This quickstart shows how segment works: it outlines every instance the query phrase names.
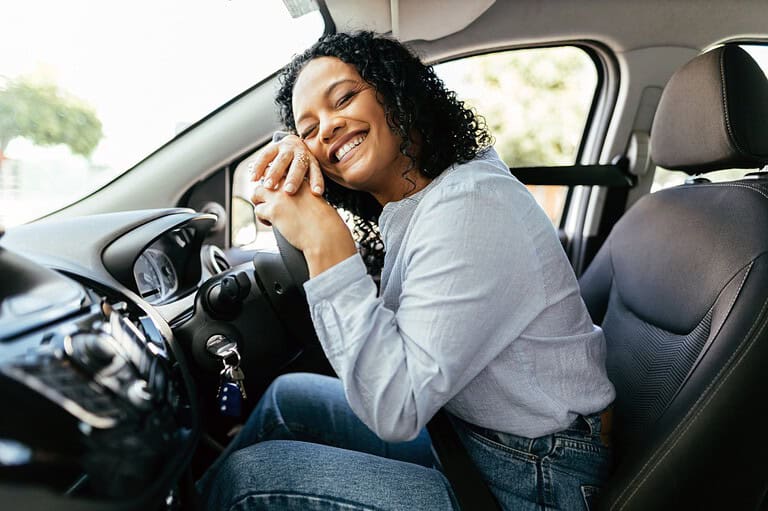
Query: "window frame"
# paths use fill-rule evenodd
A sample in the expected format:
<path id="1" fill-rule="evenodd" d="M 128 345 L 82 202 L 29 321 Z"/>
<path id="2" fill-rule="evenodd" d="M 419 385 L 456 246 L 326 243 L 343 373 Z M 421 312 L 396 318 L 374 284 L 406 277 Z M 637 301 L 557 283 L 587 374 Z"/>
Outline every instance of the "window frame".
<path id="1" fill-rule="evenodd" d="M 609 124 L 619 92 L 619 67 L 615 56 L 607 47 L 598 41 L 588 40 L 573 40 L 567 39 L 536 44 L 504 45 L 489 47 L 467 52 L 456 53 L 447 57 L 427 61 L 432 66 L 453 62 L 467 58 L 511 51 L 547 48 L 574 47 L 584 51 L 595 67 L 596 75 L 595 88 L 577 149 L 573 164 L 596 164 L 603 147 Z M 568 186 L 559 224 L 554 227 L 571 239 L 576 239 L 583 228 L 589 199 L 589 186 L 572 186 Z M 578 201 L 573 200 L 578 188 L 584 189 Z M 567 250 L 571 256 L 570 247 L 566 246 Z"/>

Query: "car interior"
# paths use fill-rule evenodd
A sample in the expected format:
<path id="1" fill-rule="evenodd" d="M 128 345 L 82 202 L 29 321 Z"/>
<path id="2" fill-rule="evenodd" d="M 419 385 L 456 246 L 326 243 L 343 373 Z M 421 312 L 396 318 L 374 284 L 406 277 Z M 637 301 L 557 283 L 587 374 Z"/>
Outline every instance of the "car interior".
<path id="1" fill-rule="evenodd" d="M 595 509 L 763 509 L 768 507 L 768 477 L 759 461 L 768 450 L 759 439 L 768 422 L 768 387 L 762 380 L 762 356 L 768 357 L 768 242 L 762 235 L 768 227 L 768 66 L 768 6 L 764 1 L 498 0 L 308 0 L 283 2 L 295 18 L 312 13 L 322 16 L 325 34 L 362 29 L 386 33 L 410 45 L 449 84 L 472 80 L 459 68 L 468 62 L 490 76 L 491 89 L 456 88 L 479 98 L 475 104 L 502 146 L 506 139 L 520 83 L 503 59 L 518 54 L 551 90 L 578 90 L 585 103 L 569 136 L 574 150 L 561 160 L 521 156 L 526 140 L 562 127 L 534 124 L 550 108 L 563 123 L 569 114 L 560 103 L 533 104 L 529 127 L 505 156 L 511 173 L 527 185 L 549 214 L 577 277 L 592 320 L 606 332 L 608 373 L 617 390 L 613 426 L 614 472 L 596 500 Z M 248 165 L 280 126 L 273 99 L 278 81 L 276 72 L 220 106 L 97 190 L 32 222 L 0 228 L 0 387 L 4 404 L 0 422 L 0 506 L 4 509 L 200 509 L 193 484 L 220 453 L 269 384 L 282 373 L 303 371 L 334 375 L 315 336 L 301 285 L 308 277 L 302 254 L 255 218 L 248 196 Z M 492 509 L 484 484 L 464 462 L 459 444 L 435 429 L 435 449 L 464 509 Z M 577 53 L 588 72 L 557 81 L 548 77 L 541 55 L 566 47 L 561 67 L 572 66 Z M 217 396 L 223 370 L 237 370 L 247 398 L 225 410 Z M 483 95 L 497 101 L 483 110 Z M 269 49 L 253 48 L 254 59 Z"/>

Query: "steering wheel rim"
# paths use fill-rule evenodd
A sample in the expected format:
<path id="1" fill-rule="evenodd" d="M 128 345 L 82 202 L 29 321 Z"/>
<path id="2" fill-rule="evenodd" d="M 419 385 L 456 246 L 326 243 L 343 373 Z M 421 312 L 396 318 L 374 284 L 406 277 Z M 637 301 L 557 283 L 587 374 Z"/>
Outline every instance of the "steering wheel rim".
<path id="1" fill-rule="evenodd" d="M 273 227 L 273 233 L 275 237 L 280 255 L 288 273 L 296 286 L 299 290 L 302 296 L 306 297 L 303 285 L 309 278 L 309 272 L 307 263 L 305 257 L 301 251 L 289 243 L 277 229 Z"/>

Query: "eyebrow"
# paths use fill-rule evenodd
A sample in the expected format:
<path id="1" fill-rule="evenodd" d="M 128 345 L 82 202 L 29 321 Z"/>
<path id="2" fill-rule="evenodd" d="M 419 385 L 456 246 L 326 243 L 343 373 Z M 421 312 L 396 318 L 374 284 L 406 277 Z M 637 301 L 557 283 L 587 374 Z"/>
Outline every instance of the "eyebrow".
<path id="1" fill-rule="evenodd" d="M 347 82 L 358 83 L 358 80 L 350 78 L 344 78 L 335 81 L 328 86 L 324 92 L 324 96 L 328 98 L 335 88 Z M 310 114 L 304 113 L 295 121 L 296 128 L 298 128 L 299 123 L 306 117 Z"/>

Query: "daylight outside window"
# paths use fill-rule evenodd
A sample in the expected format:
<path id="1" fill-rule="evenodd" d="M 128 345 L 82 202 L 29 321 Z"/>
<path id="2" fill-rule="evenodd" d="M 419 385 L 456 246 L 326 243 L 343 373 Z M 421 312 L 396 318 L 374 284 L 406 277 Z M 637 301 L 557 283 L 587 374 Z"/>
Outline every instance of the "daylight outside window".
<path id="1" fill-rule="evenodd" d="M 0 38 L 0 225 L 7 227 L 30 221 L 67 205 L 91 193 L 137 163 L 192 124 L 280 68 L 295 53 L 311 45 L 323 32 L 323 20 L 317 11 L 293 19 L 281 0 L 151 1 L 145 0 L 123 3 L 70 0 L 63 2 L 27 0 L 4 5 Z"/>

